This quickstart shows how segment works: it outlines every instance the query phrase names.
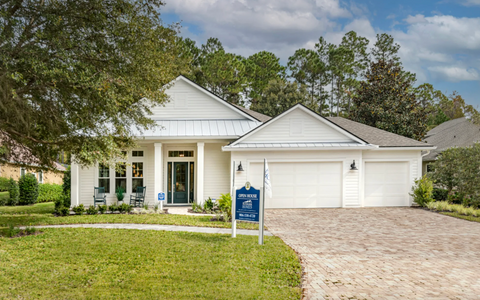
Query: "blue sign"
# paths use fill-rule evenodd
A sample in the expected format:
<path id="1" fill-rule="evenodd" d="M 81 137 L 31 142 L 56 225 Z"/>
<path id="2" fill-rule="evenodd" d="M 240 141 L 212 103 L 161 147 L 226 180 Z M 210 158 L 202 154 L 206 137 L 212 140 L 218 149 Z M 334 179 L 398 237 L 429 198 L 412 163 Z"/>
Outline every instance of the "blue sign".
<path id="1" fill-rule="evenodd" d="M 247 190 L 244 186 L 243 188 L 236 190 L 235 209 L 235 219 L 239 220 L 248 221 L 259 222 L 259 213 L 260 195 L 260 191 L 252 187 Z"/>
<path id="2" fill-rule="evenodd" d="M 158 201 L 165 201 L 165 194 L 164 192 L 160 192 L 159 194 L 158 192 Z"/>

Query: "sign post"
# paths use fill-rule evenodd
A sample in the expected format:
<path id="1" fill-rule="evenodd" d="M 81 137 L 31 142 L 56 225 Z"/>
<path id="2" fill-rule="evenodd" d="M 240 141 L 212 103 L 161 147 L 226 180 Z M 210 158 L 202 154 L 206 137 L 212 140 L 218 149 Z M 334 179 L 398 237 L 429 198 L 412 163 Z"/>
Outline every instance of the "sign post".
<path id="1" fill-rule="evenodd" d="M 235 190 L 235 196 L 232 202 L 232 237 L 236 237 L 236 221 L 239 220 L 254 222 L 260 222 L 260 211 L 261 199 L 260 190 L 253 188 L 248 181 L 245 186 L 240 189 Z M 260 229 L 259 235 L 263 234 L 263 230 Z"/>
<path id="2" fill-rule="evenodd" d="M 159 194 L 158 192 L 158 200 L 160 203 L 160 210 L 163 211 L 163 203 L 165 200 L 165 194 L 164 192 L 160 192 Z"/>

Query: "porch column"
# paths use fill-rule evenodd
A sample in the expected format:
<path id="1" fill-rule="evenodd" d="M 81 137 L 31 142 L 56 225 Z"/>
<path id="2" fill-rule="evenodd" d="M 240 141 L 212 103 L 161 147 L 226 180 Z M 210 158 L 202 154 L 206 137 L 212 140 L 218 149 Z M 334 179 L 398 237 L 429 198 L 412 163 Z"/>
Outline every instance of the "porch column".
<path id="1" fill-rule="evenodd" d="M 163 174 L 162 169 L 163 171 L 162 148 L 162 143 L 154 143 L 154 195 L 153 204 L 157 203 L 158 199 L 158 193 L 163 192 Z"/>
<path id="2" fill-rule="evenodd" d="M 196 167 L 197 172 L 196 197 L 196 203 L 199 204 L 203 204 L 204 200 L 204 142 L 198 142 L 197 145 L 197 169 Z"/>
<path id="3" fill-rule="evenodd" d="M 79 179 L 80 181 L 79 174 L 79 165 L 73 162 L 71 164 L 71 206 L 69 207 L 78 206 L 79 204 L 79 185 L 80 187 Z"/>

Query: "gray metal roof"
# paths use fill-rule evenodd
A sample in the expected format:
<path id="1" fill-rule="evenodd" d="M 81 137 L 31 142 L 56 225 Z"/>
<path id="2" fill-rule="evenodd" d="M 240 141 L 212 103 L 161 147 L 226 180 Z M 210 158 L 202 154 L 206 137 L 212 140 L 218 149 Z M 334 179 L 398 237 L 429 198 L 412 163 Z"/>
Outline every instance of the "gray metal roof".
<path id="1" fill-rule="evenodd" d="M 158 126 L 152 130 L 148 130 L 141 132 L 137 130 L 134 134 L 137 136 L 154 138 L 159 137 L 165 138 L 172 137 L 201 137 L 224 138 L 237 138 L 247 132 L 260 125 L 262 123 L 248 120 L 236 120 L 227 119 L 223 120 L 157 120 L 156 122 Z"/>
<path id="2" fill-rule="evenodd" d="M 428 147 L 432 145 L 419 141 L 386 131 L 370 126 L 350 120 L 340 117 L 327 117 L 327 119 L 340 127 L 353 134 L 365 141 L 371 144 L 377 145 L 380 147 Z"/>
<path id="3" fill-rule="evenodd" d="M 372 146 L 363 144 L 355 143 L 332 143 L 310 142 L 301 143 L 291 142 L 286 143 L 241 143 L 234 145 L 225 146 L 224 149 L 240 149 L 245 148 L 252 149 L 259 148 L 257 149 L 268 148 L 338 148 L 372 148 Z"/>
<path id="4" fill-rule="evenodd" d="M 430 154 L 423 158 L 424 161 L 433 161 L 443 150 L 453 147 L 464 147 L 473 145 L 476 142 L 480 142 L 480 126 L 475 124 L 474 124 L 465 118 L 459 118 L 442 123 L 428 132 L 424 140 L 433 145 L 437 146 L 437 149 L 431 151 Z"/>

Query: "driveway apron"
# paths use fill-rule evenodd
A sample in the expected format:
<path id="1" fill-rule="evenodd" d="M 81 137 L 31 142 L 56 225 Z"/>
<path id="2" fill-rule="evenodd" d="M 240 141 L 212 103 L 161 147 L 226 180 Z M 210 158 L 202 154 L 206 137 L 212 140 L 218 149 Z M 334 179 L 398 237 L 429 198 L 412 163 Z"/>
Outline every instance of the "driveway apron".
<path id="1" fill-rule="evenodd" d="M 463 220 L 415 208 L 352 208 L 347 209 L 290 209 L 266 210 L 266 224 L 270 232 L 280 237 L 300 255 L 304 269 L 303 287 L 306 299 L 480 299 L 480 223 Z"/>

